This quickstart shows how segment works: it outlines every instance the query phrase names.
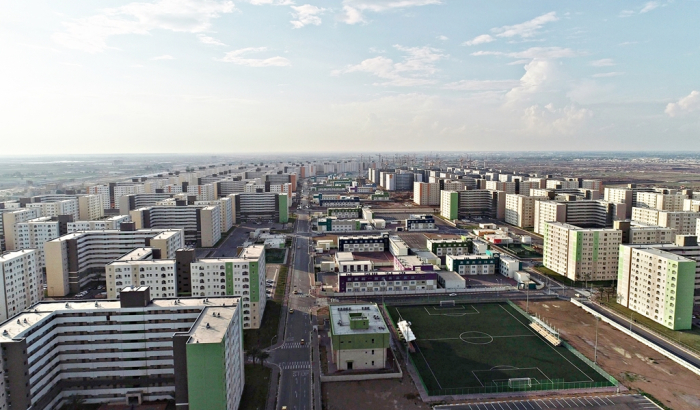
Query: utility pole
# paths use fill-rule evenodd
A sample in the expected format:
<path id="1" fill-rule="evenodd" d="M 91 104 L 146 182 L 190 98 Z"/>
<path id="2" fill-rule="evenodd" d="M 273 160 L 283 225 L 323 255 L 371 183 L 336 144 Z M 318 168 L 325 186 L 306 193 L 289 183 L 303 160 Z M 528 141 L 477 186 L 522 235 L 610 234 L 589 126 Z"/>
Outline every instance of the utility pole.
<path id="1" fill-rule="evenodd" d="M 596 315 L 595 317 L 596 321 L 596 327 L 595 344 L 594 363 L 598 364 L 597 363 L 597 359 L 598 339 L 598 323 L 600 319 L 600 317 Z"/>

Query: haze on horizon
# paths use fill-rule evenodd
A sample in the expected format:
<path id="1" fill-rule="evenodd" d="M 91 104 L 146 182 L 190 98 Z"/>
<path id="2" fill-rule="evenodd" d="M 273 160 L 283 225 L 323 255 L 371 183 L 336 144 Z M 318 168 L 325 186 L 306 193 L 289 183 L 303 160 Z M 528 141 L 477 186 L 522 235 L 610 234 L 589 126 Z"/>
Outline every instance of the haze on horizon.
<path id="1" fill-rule="evenodd" d="M 454 0 L 330 0 L 321 1 L 259 0 L 232 1 L 200 0 L 86 1 L 62 2 L 32 0 L 0 4 L 0 46 L 4 56 L 0 71 L 0 133 L 4 140 L 2 155 L 175 152 L 189 154 L 224 153 L 370 151 L 700 151 L 700 42 L 696 26 L 700 11 L 698 1 L 545 1 L 533 3 L 507 1 L 483 3 Z"/>

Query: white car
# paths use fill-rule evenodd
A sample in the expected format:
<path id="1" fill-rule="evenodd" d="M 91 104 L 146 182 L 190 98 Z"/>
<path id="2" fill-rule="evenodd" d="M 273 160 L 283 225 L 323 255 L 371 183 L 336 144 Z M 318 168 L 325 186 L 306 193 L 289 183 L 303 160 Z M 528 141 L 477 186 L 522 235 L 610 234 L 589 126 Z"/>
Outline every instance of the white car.
<path id="1" fill-rule="evenodd" d="M 457 294 L 455 293 L 451 293 L 447 296 L 455 297 L 453 296 L 457 296 Z"/>

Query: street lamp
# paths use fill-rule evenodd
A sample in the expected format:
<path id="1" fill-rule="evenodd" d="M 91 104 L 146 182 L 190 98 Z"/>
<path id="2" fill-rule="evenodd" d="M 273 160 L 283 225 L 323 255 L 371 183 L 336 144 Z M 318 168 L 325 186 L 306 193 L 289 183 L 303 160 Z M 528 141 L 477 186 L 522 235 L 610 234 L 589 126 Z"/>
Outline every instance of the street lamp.
<path id="1" fill-rule="evenodd" d="M 595 344 L 594 363 L 598 364 L 597 363 L 597 358 L 598 338 L 598 323 L 600 319 L 600 317 L 599 316 L 595 316 L 596 321 L 596 325 Z"/>

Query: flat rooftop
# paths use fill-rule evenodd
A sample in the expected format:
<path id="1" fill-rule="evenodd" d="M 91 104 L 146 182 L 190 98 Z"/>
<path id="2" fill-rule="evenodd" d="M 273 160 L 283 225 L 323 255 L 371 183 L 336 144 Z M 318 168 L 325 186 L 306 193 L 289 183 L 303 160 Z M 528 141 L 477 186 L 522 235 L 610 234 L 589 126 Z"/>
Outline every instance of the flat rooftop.
<path id="1" fill-rule="evenodd" d="M 23 337 L 22 333 L 38 322 L 54 314 L 74 311 L 76 312 L 117 311 L 122 309 L 120 300 L 80 300 L 53 302 L 41 302 L 0 324 L 0 343 Z M 144 308 L 124 308 L 125 311 L 144 310 L 156 310 L 169 309 L 178 310 L 188 307 L 200 308 L 222 306 L 232 306 L 238 304 L 240 298 L 232 297 L 210 297 L 206 298 L 175 298 L 153 299 L 149 305 Z"/>
<path id="2" fill-rule="evenodd" d="M 236 314 L 237 304 L 229 306 L 214 306 L 205 308 L 195 322 L 190 331 L 191 336 L 187 343 L 216 343 L 221 342 L 231 321 Z"/>
<path id="3" fill-rule="evenodd" d="M 376 304 L 354 304 L 352 305 L 333 305 L 329 306 L 330 314 L 330 319 L 333 334 L 338 335 L 366 334 L 389 333 L 388 328 Z M 362 313 L 369 321 L 369 329 L 351 329 L 350 324 L 350 313 Z"/>
<path id="4" fill-rule="evenodd" d="M 673 253 L 667 251 L 662 248 L 654 247 L 648 247 L 638 248 L 634 248 L 638 250 L 656 256 L 679 262 L 683 262 L 696 261 L 693 259 L 687 258 L 681 255 Z"/>

